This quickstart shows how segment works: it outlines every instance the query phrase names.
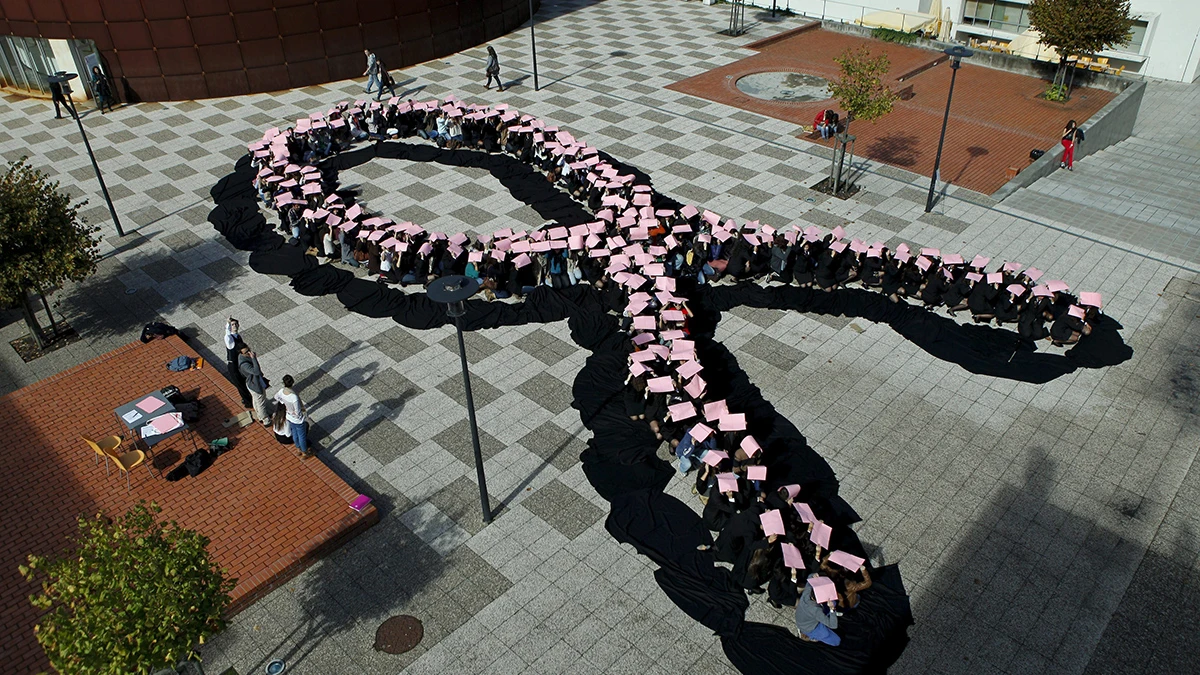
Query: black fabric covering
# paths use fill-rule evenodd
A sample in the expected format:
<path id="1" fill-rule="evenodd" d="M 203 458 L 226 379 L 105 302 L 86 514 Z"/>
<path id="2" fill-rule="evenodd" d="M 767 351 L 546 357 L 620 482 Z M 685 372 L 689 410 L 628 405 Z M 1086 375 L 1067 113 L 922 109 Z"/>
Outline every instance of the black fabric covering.
<path id="1" fill-rule="evenodd" d="M 461 326 L 468 331 L 567 320 L 572 340 L 590 353 L 573 384 L 574 405 L 592 436 L 580 457 L 589 483 L 612 505 L 605 526 L 616 540 L 629 544 L 659 565 L 654 577 L 666 595 L 685 612 L 720 636 L 728 658 L 743 674 L 883 672 L 902 652 L 913 617 L 898 570 L 893 566 L 872 571 L 874 585 L 860 595 L 861 605 L 840 618 L 841 647 L 802 642 L 788 629 L 744 621 L 749 599 L 728 571 L 714 565 L 714 553 L 697 551 L 696 545 L 712 543 L 712 535 L 694 508 L 662 492 L 677 471 L 655 455 L 660 445 L 646 423 L 628 419 L 623 397 L 629 341 L 598 292 L 583 284 L 562 290 L 539 287 L 518 304 L 470 300 Z M 885 324 L 928 353 L 978 374 L 1043 383 L 1078 368 L 1111 366 L 1130 358 L 1131 351 L 1120 339 L 1118 322 L 1104 316 L 1091 336 L 1064 355 L 1036 353 L 1009 330 L 962 325 L 918 307 L 892 303 L 879 293 L 851 289 L 828 293 L 790 287 L 766 288 L 753 283 L 716 288 L 680 280 L 678 292 L 691 297 L 691 330 L 712 399 L 726 398 L 731 408 L 746 412 L 748 429 L 764 448 L 770 489 L 797 482 L 817 515 L 834 526 L 834 547 L 863 556 L 863 547 L 848 525 L 860 518 L 838 495 L 838 482 L 830 466 L 810 447 L 802 433 L 767 402 L 727 348 L 711 339 L 723 312 L 740 305 L 853 317 Z M 259 273 L 289 277 L 294 290 L 309 297 L 334 296 L 351 311 L 424 331 L 450 322 L 443 308 L 420 292 L 410 293 L 355 276 L 347 270 L 320 264 L 300 247 L 287 244 L 258 211 L 249 157 L 241 158 L 232 172 L 211 189 L 215 204 L 208 221 L 235 247 L 250 252 L 249 265 Z M 378 158 L 437 163 L 487 170 L 516 198 L 532 206 L 545 219 L 567 226 L 592 221 L 592 215 L 533 168 L 509 156 L 399 142 L 381 142 L 329 158 L 320 164 L 324 178 L 350 204 L 357 190 L 339 185 L 338 172 Z M 677 208 L 680 204 L 663 195 L 654 196 L 657 208 Z M 644 173 L 601 155 L 648 184 Z"/>
<path id="2" fill-rule="evenodd" d="M 938 359 L 956 364 L 972 373 L 1039 384 L 1045 383 L 1081 368 L 1096 368 L 1116 365 L 1132 357 L 1132 349 L 1124 343 L 1119 334 L 1120 324 L 1104 314 L 1090 336 L 1062 355 L 1036 351 L 1014 331 L 982 325 L 959 324 L 951 318 L 933 313 L 920 306 L 891 302 L 882 294 L 860 289 L 844 289 L 833 293 L 789 286 L 767 288 L 754 283 L 743 283 L 733 287 L 700 287 L 697 291 L 713 309 L 727 310 L 737 305 L 800 311 L 835 316 L 858 318 L 887 325 L 920 348 Z"/>

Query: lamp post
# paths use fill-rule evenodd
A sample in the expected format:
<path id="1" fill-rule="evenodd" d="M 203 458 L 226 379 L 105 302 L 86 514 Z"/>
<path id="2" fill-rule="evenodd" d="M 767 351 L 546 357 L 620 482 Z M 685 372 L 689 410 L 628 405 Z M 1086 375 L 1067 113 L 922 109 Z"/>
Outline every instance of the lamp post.
<path id="1" fill-rule="evenodd" d="M 529 0 L 530 25 L 531 47 L 535 92 L 539 90 L 538 74 L 536 52 L 536 45 L 534 27 L 535 22 L 533 0 Z"/>
<path id="2" fill-rule="evenodd" d="M 465 301 L 479 290 L 480 284 L 479 280 L 461 275 L 449 275 L 435 281 L 427 288 L 427 296 L 435 302 L 447 304 L 447 315 L 454 319 L 457 335 L 468 416 L 472 439 L 484 523 L 490 523 L 492 518 L 488 495 L 474 407 L 461 321 L 461 317 L 466 313 Z"/>
<path id="3" fill-rule="evenodd" d="M 926 205 L 925 212 L 929 213 L 933 207 L 935 189 L 939 173 L 941 159 L 953 92 L 957 71 L 961 67 L 961 58 L 968 58 L 973 55 L 973 51 L 959 44 L 944 50 L 944 53 L 951 57 L 950 65 L 952 70 L 952 75 L 938 148 Z"/>
<path id="4" fill-rule="evenodd" d="M 104 181 L 101 172 L 80 118 L 74 105 L 71 95 L 70 80 L 76 78 L 78 74 L 59 71 L 48 77 L 48 81 L 53 84 L 59 84 L 62 89 L 68 111 L 77 124 L 100 186 L 103 195 L 108 207 L 118 235 L 123 237 L 125 235 Z"/>

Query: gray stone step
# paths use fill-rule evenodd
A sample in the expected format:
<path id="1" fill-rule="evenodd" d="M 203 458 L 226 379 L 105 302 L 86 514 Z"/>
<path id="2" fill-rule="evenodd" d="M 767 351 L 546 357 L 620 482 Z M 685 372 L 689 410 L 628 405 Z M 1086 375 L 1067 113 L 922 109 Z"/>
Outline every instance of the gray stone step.
<path id="1" fill-rule="evenodd" d="M 1157 210 L 1180 214 L 1180 219 L 1192 221 L 1200 210 L 1200 184 L 1182 185 L 1171 183 L 1165 175 L 1162 180 L 1148 177 L 1144 172 L 1080 162 L 1074 172 L 1060 171 L 1034 184 L 1028 189 L 1094 206 L 1099 202 L 1122 213 L 1129 212 L 1129 205 L 1140 204 Z"/>

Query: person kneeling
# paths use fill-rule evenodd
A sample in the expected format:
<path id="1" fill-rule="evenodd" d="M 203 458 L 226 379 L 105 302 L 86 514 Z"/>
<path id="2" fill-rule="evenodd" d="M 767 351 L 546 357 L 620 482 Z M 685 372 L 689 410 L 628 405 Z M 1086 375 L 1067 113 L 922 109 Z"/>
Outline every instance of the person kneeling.
<path id="1" fill-rule="evenodd" d="M 833 646 L 840 646 L 841 639 L 834 631 L 838 625 L 836 608 L 837 602 L 837 592 L 833 581 L 817 574 L 811 574 L 796 605 L 795 619 L 800 639 L 811 642 L 820 642 Z"/>

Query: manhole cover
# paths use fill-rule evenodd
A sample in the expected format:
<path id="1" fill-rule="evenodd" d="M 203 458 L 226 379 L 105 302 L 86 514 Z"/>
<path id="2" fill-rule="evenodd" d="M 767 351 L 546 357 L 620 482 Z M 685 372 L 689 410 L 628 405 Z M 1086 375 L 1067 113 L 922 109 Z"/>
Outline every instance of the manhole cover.
<path id="1" fill-rule="evenodd" d="M 736 81 L 736 86 L 741 92 L 759 99 L 783 101 L 806 102 L 826 100 L 832 97 L 828 80 L 818 76 L 786 72 L 763 72 L 744 76 Z"/>
<path id="2" fill-rule="evenodd" d="M 391 654 L 402 654 L 414 648 L 423 638 L 423 626 L 420 620 L 410 615 L 398 615 L 390 618 L 383 622 L 377 630 L 374 648 L 379 651 Z"/>

